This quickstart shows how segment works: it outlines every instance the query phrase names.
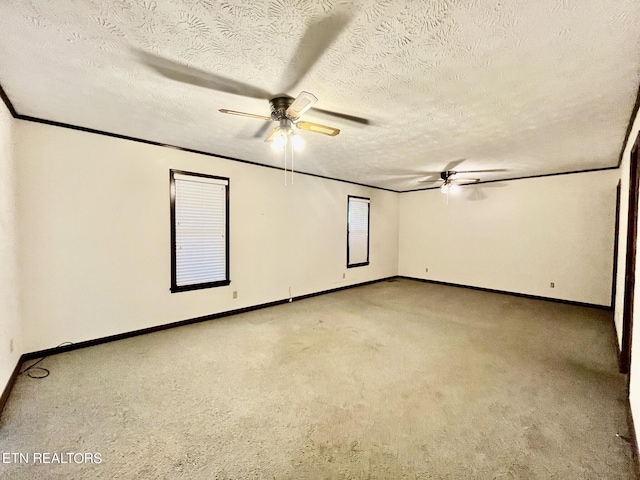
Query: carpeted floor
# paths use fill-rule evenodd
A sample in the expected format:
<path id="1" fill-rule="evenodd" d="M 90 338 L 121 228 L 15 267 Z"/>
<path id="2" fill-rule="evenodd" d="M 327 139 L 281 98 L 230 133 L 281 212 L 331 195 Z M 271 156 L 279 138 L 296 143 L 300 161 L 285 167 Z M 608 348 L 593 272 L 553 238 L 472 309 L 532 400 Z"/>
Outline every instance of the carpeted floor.
<path id="1" fill-rule="evenodd" d="M 19 377 L 0 421 L 0 452 L 27 453 L 29 463 L 0 463 L 0 477 L 16 479 L 51 478 L 290 479 L 636 479 L 630 444 L 618 435 L 627 436 L 625 377 L 617 373 L 610 312 L 568 305 L 405 280 L 374 284 L 248 313 L 56 355 L 42 362 L 52 375 L 42 381 Z M 34 462 L 34 453 L 58 453 L 67 464 Z M 100 454 L 100 464 L 64 455 L 75 452 Z"/>

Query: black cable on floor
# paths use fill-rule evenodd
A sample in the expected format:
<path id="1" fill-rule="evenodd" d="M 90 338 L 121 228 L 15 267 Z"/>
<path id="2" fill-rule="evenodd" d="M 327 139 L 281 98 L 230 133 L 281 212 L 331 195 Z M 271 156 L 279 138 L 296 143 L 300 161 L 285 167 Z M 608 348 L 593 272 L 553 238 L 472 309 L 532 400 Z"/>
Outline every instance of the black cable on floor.
<path id="1" fill-rule="evenodd" d="M 19 376 L 25 373 L 31 378 L 36 379 L 42 379 L 47 377 L 50 375 L 50 371 L 43 367 L 37 367 L 38 363 L 39 364 L 48 357 L 48 355 L 39 359 L 35 362 L 26 368 L 19 372 Z M 64 342 L 60 344 L 55 348 L 67 345 L 72 345 L 74 342 Z M 42 373 L 38 374 L 33 373 L 37 371 Z"/>

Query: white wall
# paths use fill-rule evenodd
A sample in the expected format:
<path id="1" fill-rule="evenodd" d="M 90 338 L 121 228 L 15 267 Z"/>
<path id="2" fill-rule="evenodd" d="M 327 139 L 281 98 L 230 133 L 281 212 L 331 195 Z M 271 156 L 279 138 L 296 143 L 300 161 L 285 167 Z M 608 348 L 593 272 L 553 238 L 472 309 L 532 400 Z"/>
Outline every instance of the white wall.
<path id="1" fill-rule="evenodd" d="M 604 171 L 517 180 L 463 187 L 455 194 L 450 194 L 448 206 L 445 197 L 438 189 L 402 194 L 400 198 L 400 230 L 399 275 L 608 306 L 611 294 L 615 211 L 615 193 L 618 177 L 618 170 Z M 555 288 L 550 288 L 550 282 L 555 282 Z"/>
<path id="2" fill-rule="evenodd" d="M 294 186 L 283 187 L 281 171 L 14 119 L 0 106 L 0 382 L 1 391 L 22 353 L 53 347 L 64 341 L 76 342 L 287 298 L 290 285 L 295 296 L 398 274 L 535 295 L 608 305 L 611 283 L 615 187 L 622 171 L 621 217 L 616 322 L 620 337 L 624 278 L 629 151 L 640 127 L 640 119 L 636 118 L 621 170 L 502 182 L 450 198 L 449 206 L 438 190 L 399 194 L 297 174 Z M 231 286 L 173 294 L 169 292 L 170 261 L 169 168 L 227 176 L 231 178 Z M 346 195 L 371 196 L 371 266 L 346 270 Z M 636 420 L 640 414 L 640 374 L 635 355 L 632 361 L 631 406 Z M 14 338 L 14 353 L 9 353 L 10 338 Z M 232 291 L 238 290 L 238 299 L 232 299 Z"/>
<path id="3" fill-rule="evenodd" d="M 17 123 L 19 250 L 22 295 L 21 299 L 26 352 L 53 347 L 65 341 L 77 342 L 288 298 L 289 290 L 295 296 L 396 275 L 398 244 L 398 194 L 299 174 L 293 186 L 283 186 L 283 171 L 35 123 L 21 121 Z M 169 172 L 171 168 L 230 177 L 230 286 L 170 294 L 170 239 Z M 346 270 L 346 211 L 348 194 L 371 197 L 371 265 Z M 238 299 L 232 299 L 232 291 L 238 291 Z"/>
<path id="4" fill-rule="evenodd" d="M 3 103 L 0 101 L 0 393 L 3 391 L 15 367 L 22 352 L 22 329 L 19 316 L 18 279 L 16 248 L 16 202 L 14 148 L 13 143 L 13 131 L 16 123 Z M 13 352 L 10 351 L 10 343 L 13 338 Z"/>

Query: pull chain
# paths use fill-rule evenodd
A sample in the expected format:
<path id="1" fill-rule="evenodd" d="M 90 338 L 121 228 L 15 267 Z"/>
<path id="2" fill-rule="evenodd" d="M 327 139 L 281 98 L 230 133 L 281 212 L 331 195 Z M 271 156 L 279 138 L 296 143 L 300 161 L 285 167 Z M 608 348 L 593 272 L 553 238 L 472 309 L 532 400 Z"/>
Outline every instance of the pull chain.
<path id="1" fill-rule="evenodd" d="M 284 183 L 287 187 L 287 166 L 289 163 L 289 170 L 291 177 L 291 183 L 293 186 L 294 180 L 293 181 L 294 156 L 293 139 L 291 134 L 288 132 L 285 138 L 284 149 Z"/>
<path id="2" fill-rule="evenodd" d="M 290 154 L 291 162 L 290 166 L 291 178 L 291 183 L 293 186 L 294 180 L 294 154 L 293 141 L 293 137 L 291 137 L 288 142 L 290 150 Z"/>

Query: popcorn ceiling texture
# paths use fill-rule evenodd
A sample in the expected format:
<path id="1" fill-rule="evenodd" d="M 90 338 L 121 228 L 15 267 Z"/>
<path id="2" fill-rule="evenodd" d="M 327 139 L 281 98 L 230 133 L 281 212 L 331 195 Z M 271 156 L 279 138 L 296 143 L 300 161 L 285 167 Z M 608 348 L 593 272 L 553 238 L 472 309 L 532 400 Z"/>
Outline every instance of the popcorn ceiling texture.
<path id="1" fill-rule="evenodd" d="M 0 82 L 19 114 L 96 129 L 272 165 L 281 165 L 282 158 L 254 136 L 262 122 L 218 113 L 219 107 L 268 115 L 268 102 L 184 84 L 168 79 L 144 64 L 135 50 L 149 52 L 197 69 L 276 93 L 288 84 L 296 67 L 295 49 L 309 24 L 340 12 L 350 16 L 349 25 L 288 95 L 307 89 L 320 99 L 316 107 L 371 119 L 369 127 L 310 111 L 304 119 L 339 127 L 342 134 L 332 138 L 301 131 L 307 146 L 296 158 L 296 167 L 303 171 L 399 190 L 417 188 L 421 172 L 438 171 L 453 160 L 466 159 L 458 169 L 505 169 L 509 172 L 479 175 L 483 180 L 616 166 L 640 79 L 640 2 L 587 0 L 354 1 L 324 0 L 273 1 L 99 0 L 4 0 L 0 5 Z"/>

